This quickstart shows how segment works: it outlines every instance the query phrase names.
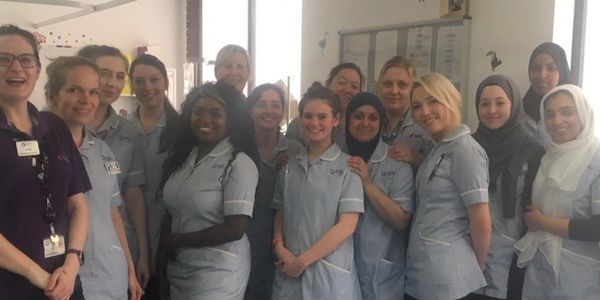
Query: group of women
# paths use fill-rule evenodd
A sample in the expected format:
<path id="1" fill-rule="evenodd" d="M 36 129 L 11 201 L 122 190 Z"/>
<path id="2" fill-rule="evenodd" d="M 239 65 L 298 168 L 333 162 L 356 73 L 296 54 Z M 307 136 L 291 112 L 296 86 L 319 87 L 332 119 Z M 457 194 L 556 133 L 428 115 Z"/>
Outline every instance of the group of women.
<path id="1" fill-rule="evenodd" d="M 480 124 L 473 134 L 462 122 L 460 94 L 449 80 L 436 72 L 418 76 L 410 61 L 397 55 L 385 63 L 379 75 L 377 95 L 362 91 L 364 78 L 356 64 L 344 63 L 333 68 L 324 86 L 314 82 L 299 102 L 300 116 L 292 121 L 284 137 L 280 127 L 286 102 L 281 88 L 271 84 L 258 85 L 245 99 L 243 92 L 251 72 L 246 50 L 230 44 L 219 52 L 215 67 L 216 83 L 207 83 L 190 90 L 179 114 L 164 95 L 169 85 L 164 64 L 155 56 L 143 54 L 130 63 L 117 49 L 107 46 L 87 46 L 76 57 L 59 57 L 47 66 L 46 96 L 50 112 L 40 112 L 28 101 L 42 68 L 33 34 L 12 25 L 0 26 L 0 274 L 0 299 L 13 299 L 365 299 L 596 299 L 600 294 L 599 203 L 600 144 L 594 134 L 594 113 L 581 89 L 571 84 L 564 51 L 557 45 L 545 42 L 533 51 L 529 66 L 530 88 L 522 99 L 517 85 L 507 76 L 489 75 L 478 86 L 475 103 Z M 126 121 L 110 106 L 119 96 L 129 75 L 139 106 Z"/>

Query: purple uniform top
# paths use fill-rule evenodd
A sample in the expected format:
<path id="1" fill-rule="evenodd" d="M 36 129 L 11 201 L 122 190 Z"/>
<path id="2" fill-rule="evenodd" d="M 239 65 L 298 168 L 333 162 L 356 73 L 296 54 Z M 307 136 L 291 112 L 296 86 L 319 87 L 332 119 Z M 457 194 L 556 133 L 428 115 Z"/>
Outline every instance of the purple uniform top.
<path id="1" fill-rule="evenodd" d="M 50 273 L 63 264 L 65 256 L 61 255 L 44 259 L 43 239 L 48 238 L 50 234 L 49 224 L 45 216 L 46 204 L 41 195 L 42 191 L 40 180 L 36 177 L 37 171 L 33 165 L 31 156 L 18 157 L 15 141 L 33 140 L 26 134 L 19 131 L 8 122 L 4 113 L 0 109 L 0 233 L 17 248 Z M 60 118 L 48 112 L 38 112 L 32 104 L 28 102 L 28 109 L 33 121 L 33 139 L 37 140 L 42 150 L 48 157 L 48 190 L 51 195 L 51 203 L 56 215 L 54 225 L 56 233 L 65 237 L 66 248 L 68 248 L 68 234 L 69 218 L 67 210 L 68 197 L 91 189 L 90 183 L 79 153 L 69 130 Z M 29 283 L 26 278 L 0 268 L 0 299 L 46 299 L 42 291 Z M 80 285 L 79 280 L 76 281 L 76 290 Z"/>

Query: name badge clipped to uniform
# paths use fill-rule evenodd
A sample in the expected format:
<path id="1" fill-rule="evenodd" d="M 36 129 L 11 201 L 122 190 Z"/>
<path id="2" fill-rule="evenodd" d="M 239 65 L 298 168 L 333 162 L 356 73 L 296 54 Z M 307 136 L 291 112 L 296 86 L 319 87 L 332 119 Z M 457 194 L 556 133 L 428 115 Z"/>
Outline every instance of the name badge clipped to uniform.
<path id="1" fill-rule="evenodd" d="M 44 256 L 46 258 L 48 258 L 64 254 L 65 252 L 65 246 L 64 237 L 61 235 L 55 234 L 51 234 L 50 237 L 43 240 Z"/>
<path id="2" fill-rule="evenodd" d="M 39 146 L 37 141 L 33 140 L 34 141 L 17 141 L 16 143 L 16 147 L 18 156 L 22 157 L 27 156 L 32 156 L 39 155 L 40 151 Z"/>
<path id="3" fill-rule="evenodd" d="M 120 167 L 117 161 L 110 161 L 104 163 L 105 167 L 106 170 L 109 175 L 113 175 L 120 174 L 121 172 Z"/>

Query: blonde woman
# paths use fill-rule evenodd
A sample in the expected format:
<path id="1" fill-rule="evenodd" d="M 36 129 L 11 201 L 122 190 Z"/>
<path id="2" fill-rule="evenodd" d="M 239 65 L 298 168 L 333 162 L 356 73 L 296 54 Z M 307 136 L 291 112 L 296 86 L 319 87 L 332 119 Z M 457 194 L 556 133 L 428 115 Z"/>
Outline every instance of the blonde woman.
<path id="1" fill-rule="evenodd" d="M 488 158 L 481 146 L 471 137 L 469 128 L 462 124 L 460 94 L 449 80 L 439 73 L 425 74 L 415 81 L 411 94 L 412 115 L 415 121 L 431 135 L 434 141 L 434 146 L 419 166 L 415 180 L 416 194 L 416 207 L 409 240 L 406 274 L 406 284 L 405 291 L 408 299 L 460 299 L 486 285 L 483 273 L 491 236 L 491 218 L 488 205 Z"/>

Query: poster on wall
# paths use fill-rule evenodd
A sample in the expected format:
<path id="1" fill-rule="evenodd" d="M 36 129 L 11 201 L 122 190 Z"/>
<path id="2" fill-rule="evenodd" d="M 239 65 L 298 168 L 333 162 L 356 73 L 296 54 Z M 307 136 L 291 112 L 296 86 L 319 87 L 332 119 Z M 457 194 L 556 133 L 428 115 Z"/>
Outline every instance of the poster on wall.
<path id="1" fill-rule="evenodd" d="M 459 90 L 463 89 L 460 84 L 462 81 L 463 57 L 465 41 L 465 31 L 463 26 L 445 26 L 438 29 L 436 64 L 436 69 L 454 83 Z"/>
<path id="2" fill-rule="evenodd" d="M 375 56 L 375 69 L 373 73 L 373 80 L 377 82 L 381 68 L 386 61 L 397 54 L 398 42 L 398 30 L 389 30 L 387 31 L 381 31 L 376 33 Z M 366 69 L 362 68 L 363 73 L 368 71 Z"/>
<path id="3" fill-rule="evenodd" d="M 431 26 L 424 26 L 420 27 L 410 28 L 407 35 L 407 57 L 412 60 L 416 70 L 416 74 L 419 75 L 431 72 L 432 55 L 433 29 Z"/>
<path id="4" fill-rule="evenodd" d="M 343 62 L 351 62 L 357 64 L 361 69 L 364 74 L 367 70 L 368 64 L 368 57 L 370 45 L 370 38 L 369 34 L 357 34 L 348 36 L 344 39 L 343 50 Z"/>

